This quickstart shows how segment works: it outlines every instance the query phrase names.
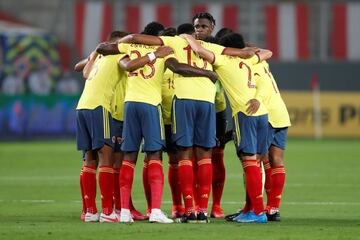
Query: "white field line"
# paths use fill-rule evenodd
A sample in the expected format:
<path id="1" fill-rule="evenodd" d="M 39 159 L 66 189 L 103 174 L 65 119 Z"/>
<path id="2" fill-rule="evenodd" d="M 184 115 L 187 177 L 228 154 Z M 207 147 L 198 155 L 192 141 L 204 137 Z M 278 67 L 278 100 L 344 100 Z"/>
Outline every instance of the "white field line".
<path id="1" fill-rule="evenodd" d="M 287 201 L 283 202 L 282 201 L 282 205 L 301 205 L 328 206 L 360 206 L 360 202 L 338 202 L 326 201 L 322 202 L 318 201 L 293 202 L 285 202 Z M 0 199 L 0 202 L 5 203 L 37 203 L 41 204 L 45 203 L 49 204 L 62 203 L 81 203 L 81 201 L 79 200 L 63 201 L 54 200 L 46 199 L 48 200 L 43 199 L 31 200 L 4 200 Z M 239 205 L 239 206 L 245 202 L 241 201 L 222 201 L 222 204 L 233 205 Z M 172 201 L 166 200 L 161 203 L 168 204 L 172 204 Z M 137 200 L 133 201 L 136 203 L 145 203 L 145 201 L 141 200 L 135 201 Z"/>

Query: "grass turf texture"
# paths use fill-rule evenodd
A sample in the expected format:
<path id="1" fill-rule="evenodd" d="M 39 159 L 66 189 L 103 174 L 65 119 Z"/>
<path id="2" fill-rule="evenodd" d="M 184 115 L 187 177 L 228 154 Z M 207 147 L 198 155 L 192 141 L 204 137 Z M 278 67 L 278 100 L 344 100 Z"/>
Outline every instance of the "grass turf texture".
<path id="1" fill-rule="evenodd" d="M 0 143 L 0 239 L 114 239 L 198 239 L 314 239 L 360 239 L 360 140 L 289 140 L 286 152 L 286 165 L 287 179 L 281 207 L 282 222 L 259 225 L 246 225 L 234 223 L 228 223 L 223 220 L 212 220 L 210 224 L 175 224 L 169 225 L 151 224 L 147 222 L 136 222 L 131 225 L 116 224 L 82 223 L 79 218 L 81 207 L 78 176 L 81 165 L 81 154 L 75 150 L 75 143 L 70 141 Z M 225 152 L 227 176 L 222 206 L 226 214 L 232 213 L 243 205 L 244 195 L 241 166 L 235 155 L 233 144 L 228 144 Z M 139 159 L 136 169 L 133 191 L 133 197 L 136 207 L 144 213 L 146 208 L 141 181 L 142 159 Z M 167 183 L 164 188 L 163 207 L 164 212 L 170 213 L 171 199 Z M 163 168 L 167 170 L 167 157 Z M 98 196 L 98 208 L 100 203 Z"/>

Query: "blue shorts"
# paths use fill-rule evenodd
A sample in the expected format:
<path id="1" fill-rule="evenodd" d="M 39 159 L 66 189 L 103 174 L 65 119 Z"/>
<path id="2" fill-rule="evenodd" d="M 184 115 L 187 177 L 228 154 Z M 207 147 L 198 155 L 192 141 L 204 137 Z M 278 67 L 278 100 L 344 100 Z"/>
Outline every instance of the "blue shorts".
<path id="1" fill-rule="evenodd" d="M 122 141 L 123 125 L 123 121 L 118 121 L 120 120 L 113 119 L 113 128 L 112 141 L 114 145 L 114 152 L 119 152 L 121 151 L 121 147 L 123 140 Z"/>
<path id="2" fill-rule="evenodd" d="M 234 118 L 235 128 L 235 140 L 237 151 L 239 157 L 241 153 L 250 154 L 264 154 L 268 152 L 267 144 L 268 126 L 268 116 L 267 114 L 259 116 L 248 116 L 241 112 L 238 112 Z"/>
<path id="3" fill-rule="evenodd" d="M 84 109 L 76 110 L 76 129 L 77 149 L 86 151 L 98 149 L 102 148 L 105 144 L 113 147 L 111 138 L 112 126 L 111 127 L 112 118 L 110 114 L 106 109 L 101 106 L 94 109 Z"/>
<path id="4" fill-rule="evenodd" d="M 286 141 L 288 129 L 288 127 L 280 128 L 273 128 L 269 122 L 268 127 L 268 141 L 267 143 L 268 149 L 273 145 L 283 150 L 285 150 L 286 145 Z"/>
<path id="5" fill-rule="evenodd" d="M 128 152 L 139 151 L 140 144 L 143 138 L 144 140 L 143 151 L 148 152 L 163 150 L 162 149 L 165 143 L 165 133 L 163 123 L 162 113 L 161 106 L 154 106 L 150 104 L 138 102 L 125 102 L 124 116 L 123 141 L 121 148 L 122 151 Z"/>
<path id="6" fill-rule="evenodd" d="M 215 105 L 212 103 L 204 101 L 185 99 L 178 99 L 174 96 L 172 109 L 173 133 L 172 140 L 175 142 L 177 146 L 186 147 L 198 146 L 206 148 L 213 148 L 216 144 L 216 136 L 215 109 Z"/>

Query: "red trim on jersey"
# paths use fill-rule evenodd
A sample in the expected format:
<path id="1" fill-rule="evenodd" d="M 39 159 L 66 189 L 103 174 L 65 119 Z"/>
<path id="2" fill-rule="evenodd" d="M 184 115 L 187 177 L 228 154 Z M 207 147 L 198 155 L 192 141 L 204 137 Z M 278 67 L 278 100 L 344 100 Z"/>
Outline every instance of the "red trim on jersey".
<path id="1" fill-rule="evenodd" d="M 77 2 L 75 6 L 75 31 L 74 36 L 75 34 L 75 40 L 76 52 L 79 58 L 82 58 L 83 56 L 83 42 L 84 28 L 85 8 L 85 3 L 81 1 L 82 2 Z"/>
<path id="2" fill-rule="evenodd" d="M 113 22 L 113 17 L 112 4 L 107 2 L 105 4 L 104 2 L 103 8 L 102 21 L 101 36 L 100 40 L 102 41 L 106 41 L 108 36 L 112 32 L 113 28 L 112 24 Z"/>
<path id="3" fill-rule="evenodd" d="M 332 56 L 336 59 L 345 59 L 347 54 L 347 48 L 346 50 L 347 42 L 347 9 L 345 4 L 335 4 L 332 9 L 333 15 L 333 26 L 331 38 L 332 40 L 331 46 L 332 52 Z"/>
<path id="4" fill-rule="evenodd" d="M 237 5 L 233 4 L 226 4 L 223 8 L 223 12 L 222 17 L 223 27 L 226 27 L 231 29 L 234 31 L 238 31 L 238 16 L 239 10 Z"/>
<path id="5" fill-rule="evenodd" d="M 297 42 L 297 53 L 298 59 L 308 59 L 309 57 L 309 48 L 308 44 L 309 40 L 308 41 L 309 26 L 308 22 L 309 18 L 309 10 L 307 6 L 303 4 L 297 4 L 296 7 L 296 22 Z"/>
<path id="6" fill-rule="evenodd" d="M 159 4 L 158 6 L 157 4 L 156 11 L 157 21 L 164 25 L 166 27 L 172 26 L 172 17 L 171 19 L 172 13 L 172 8 L 170 4 Z"/>
<path id="7" fill-rule="evenodd" d="M 126 14 L 125 19 L 126 27 L 126 31 L 132 33 L 137 33 L 139 32 L 140 20 L 141 16 L 140 15 L 140 9 L 138 5 L 127 5 L 126 8 Z"/>
<path id="8" fill-rule="evenodd" d="M 274 59 L 278 59 L 279 54 L 279 50 L 278 41 L 279 41 L 278 36 L 278 9 L 277 5 L 267 5 L 265 8 L 265 12 L 266 32 L 266 48 L 272 51 L 273 53 L 272 58 Z"/>

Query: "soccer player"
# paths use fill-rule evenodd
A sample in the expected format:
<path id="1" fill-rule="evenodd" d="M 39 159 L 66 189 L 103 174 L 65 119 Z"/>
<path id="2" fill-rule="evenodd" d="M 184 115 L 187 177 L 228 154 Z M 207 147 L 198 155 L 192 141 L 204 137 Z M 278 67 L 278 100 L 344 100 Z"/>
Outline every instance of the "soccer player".
<path id="1" fill-rule="evenodd" d="M 267 50 L 260 50 L 257 55 L 247 60 L 242 58 L 219 55 L 201 47 L 200 43 L 190 36 L 184 36 L 189 42 L 195 52 L 208 61 L 212 62 L 222 84 L 229 99 L 233 114 L 235 125 L 237 154 L 242 162 L 243 167 L 246 177 L 246 191 L 250 198 L 251 210 L 238 216 L 235 221 L 245 223 L 251 222 L 262 223 L 267 222 L 267 218 L 264 212 L 260 166 L 260 162 L 256 157 L 257 154 L 265 154 L 267 150 L 266 142 L 267 138 L 267 120 L 268 122 L 267 110 L 259 100 L 255 99 L 256 91 L 256 86 L 252 76 L 252 66 L 265 59 L 271 57 L 271 52 Z M 221 39 L 220 44 L 226 47 L 244 48 L 245 44 L 240 34 L 233 33 L 227 35 Z M 247 106 L 255 101 L 259 106 L 257 111 Z"/>
<path id="2" fill-rule="evenodd" d="M 217 92 L 215 101 L 216 111 L 216 131 L 217 145 L 213 148 L 212 159 L 213 172 L 212 187 L 212 199 L 213 197 L 211 212 L 210 216 L 216 218 L 220 218 L 225 217 L 220 205 L 225 181 L 225 170 L 224 161 L 225 135 L 227 126 L 226 109 L 226 102 L 224 94 L 222 90 Z M 216 43 L 218 39 L 211 38 L 211 35 L 214 29 L 216 23 L 215 20 L 211 14 L 206 12 L 202 12 L 197 14 L 193 17 L 193 24 L 195 31 L 195 38 L 201 40 L 208 42 Z M 226 49 L 224 53 L 226 55 Z M 224 31 L 229 31 L 227 30 L 221 30 Z"/>
<path id="3" fill-rule="evenodd" d="M 268 111 L 269 120 L 268 141 L 268 145 L 269 153 L 261 156 L 264 165 L 266 178 L 265 179 L 265 188 L 267 196 L 266 213 L 269 221 L 280 221 L 280 213 L 279 208 L 281 197 L 285 182 L 284 153 L 286 145 L 286 139 L 288 128 L 291 125 L 289 115 L 285 104 L 281 96 L 275 80 L 266 61 L 263 62 L 255 66 L 255 70 L 254 74 L 256 75 L 259 88 L 257 92 L 257 98 L 262 99 Z"/>
<path id="4" fill-rule="evenodd" d="M 99 162 L 99 183 L 102 199 L 102 212 L 100 215 L 100 222 L 117 222 L 118 220 L 113 208 L 113 172 L 111 132 L 111 123 L 112 119 L 110 113 L 111 109 L 110 105 L 115 87 L 120 78 L 112 76 L 117 75 L 118 71 L 117 61 L 118 56 L 112 56 L 104 57 L 94 52 L 90 57 L 84 68 L 84 75 L 87 79 L 76 109 L 77 117 L 77 148 L 85 152 L 85 160 L 82 174 L 84 195 L 86 206 L 85 222 L 99 221 L 95 200 L 96 188 L 96 167 L 93 154 L 93 150 L 97 151 Z"/>

